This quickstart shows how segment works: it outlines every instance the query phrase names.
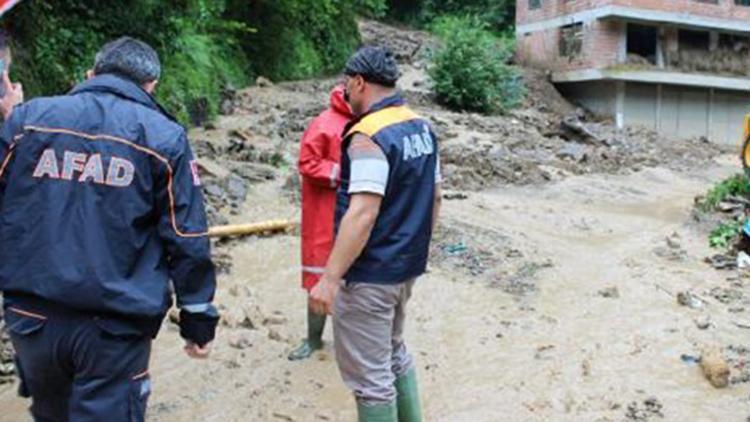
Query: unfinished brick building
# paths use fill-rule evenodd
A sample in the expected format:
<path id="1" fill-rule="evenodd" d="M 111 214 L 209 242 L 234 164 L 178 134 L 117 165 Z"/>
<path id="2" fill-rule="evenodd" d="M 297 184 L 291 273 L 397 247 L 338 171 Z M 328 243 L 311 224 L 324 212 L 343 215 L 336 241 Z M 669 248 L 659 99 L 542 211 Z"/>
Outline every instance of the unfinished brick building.
<path id="1" fill-rule="evenodd" d="M 716 142 L 737 144 L 741 136 L 743 117 L 750 109 L 750 0 L 517 0 L 517 19 L 518 57 L 523 64 L 552 70 L 552 80 L 563 94 L 594 112 L 614 119 L 619 127 L 636 124 L 651 127 L 668 136 L 704 136 Z"/>

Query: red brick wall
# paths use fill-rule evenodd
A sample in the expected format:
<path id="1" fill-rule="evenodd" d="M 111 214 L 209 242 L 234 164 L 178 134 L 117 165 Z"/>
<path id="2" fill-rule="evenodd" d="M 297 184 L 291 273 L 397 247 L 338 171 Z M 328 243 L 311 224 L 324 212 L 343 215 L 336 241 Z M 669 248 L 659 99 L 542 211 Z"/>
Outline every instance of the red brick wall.
<path id="1" fill-rule="evenodd" d="M 555 71 L 608 67 L 617 63 L 620 39 L 621 23 L 617 21 L 594 21 L 584 25 L 583 46 L 581 56 L 574 59 L 559 56 L 560 28 L 534 32 L 527 35 L 520 35 L 517 44 L 517 55 L 520 62 L 527 65 L 546 68 Z"/>
<path id="2" fill-rule="evenodd" d="M 542 0 L 542 8 L 534 10 L 528 10 L 528 0 L 517 0 L 517 10 L 516 23 L 521 24 L 542 21 L 556 17 L 609 5 L 623 6 L 681 13 L 688 13 L 717 18 L 740 20 L 750 20 L 750 7 L 736 6 L 733 0 L 718 0 L 718 4 L 703 3 L 693 0 Z"/>
<path id="3" fill-rule="evenodd" d="M 546 20 L 556 17 L 595 8 L 602 6 L 611 4 L 613 0 L 541 0 L 543 6 L 539 9 L 529 10 L 529 0 L 517 0 L 516 15 L 516 20 L 517 24 L 521 24 Z"/>

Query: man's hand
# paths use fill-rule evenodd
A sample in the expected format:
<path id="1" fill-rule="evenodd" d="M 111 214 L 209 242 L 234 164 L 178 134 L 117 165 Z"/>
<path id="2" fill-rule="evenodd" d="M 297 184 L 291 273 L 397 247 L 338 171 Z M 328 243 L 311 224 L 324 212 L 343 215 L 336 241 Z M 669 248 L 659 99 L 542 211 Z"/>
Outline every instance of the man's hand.
<path id="1" fill-rule="evenodd" d="M 310 293 L 310 307 L 316 314 L 326 315 L 324 314 L 333 315 L 333 305 L 340 286 L 340 280 L 335 280 L 325 275 L 322 276 L 320 280 Z"/>
<path id="2" fill-rule="evenodd" d="M 211 344 L 213 343 L 208 343 L 202 347 L 196 344 L 191 342 L 187 342 L 184 348 L 185 352 L 190 358 L 197 359 L 206 359 L 209 355 L 211 351 Z"/>
<path id="3" fill-rule="evenodd" d="M 7 68 L 2 75 L 2 83 L 4 88 L 5 94 L 0 100 L 0 112 L 5 120 L 8 120 L 15 106 L 22 103 L 24 101 L 23 86 L 19 83 L 12 83 L 10 80 Z"/>

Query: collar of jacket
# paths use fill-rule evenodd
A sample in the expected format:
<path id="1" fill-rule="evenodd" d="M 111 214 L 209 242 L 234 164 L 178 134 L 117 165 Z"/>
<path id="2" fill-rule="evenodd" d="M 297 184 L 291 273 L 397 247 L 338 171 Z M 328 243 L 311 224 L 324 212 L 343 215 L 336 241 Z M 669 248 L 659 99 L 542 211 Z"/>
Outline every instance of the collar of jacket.
<path id="1" fill-rule="evenodd" d="M 148 93 L 135 83 L 125 78 L 112 74 L 103 74 L 78 84 L 69 94 L 74 95 L 86 92 L 93 92 L 108 93 L 116 95 L 127 100 L 133 101 L 159 112 L 176 123 L 178 121 L 160 105 L 153 96 Z"/>
<path id="2" fill-rule="evenodd" d="M 368 115 L 386 108 L 391 107 L 401 106 L 405 104 L 405 101 L 399 92 L 385 98 L 370 106 L 367 112 L 360 116 L 360 119 Z"/>
<path id="3" fill-rule="evenodd" d="M 341 135 L 344 136 L 348 133 L 351 128 L 367 116 L 371 114 L 389 107 L 401 106 L 405 104 L 405 101 L 399 92 L 385 98 L 370 106 L 370 108 L 364 113 L 351 120 L 345 127 Z"/>

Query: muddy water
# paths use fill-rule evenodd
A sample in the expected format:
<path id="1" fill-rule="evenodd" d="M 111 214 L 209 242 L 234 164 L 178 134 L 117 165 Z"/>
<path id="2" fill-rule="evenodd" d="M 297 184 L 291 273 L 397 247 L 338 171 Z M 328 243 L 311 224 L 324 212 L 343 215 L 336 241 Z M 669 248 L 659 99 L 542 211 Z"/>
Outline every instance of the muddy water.
<path id="1" fill-rule="evenodd" d="M 543 188 L 508 188 L 470 195 L 466 201 L 446 201 L 443 225 L 459 222 L 502 234 L 531 261 L 549 260 L 554 266 L 542 270 L 532 279 L 538 290 L 526 295 L 510 295 L 483 277 L 471 277 L 437 266 L 417 284 L 406 337 L 417 359 L 427 421 L 625 421 L 630 407 L 657 421 L 744 421 L 750 413 L 750 386 L 743 384 L 716 391 L 703 379 L 698 368 L 681 362 L 680 354 L 697 354 L 702 345 L 748 344 L 748 333 L 731 325 L 727 311 L 716 305 L 697 311 L 677 306 L 673 293 L 690 288 L 700 290 L 725 283 L 726 273 L 718 273 L 700 262 L 708 253 L 704 235 L 686 224 L 693 197 L 715 180 L 737 170 L 722 162 L 689 176 L 655 168 L 626 176 L 575 177 Z M 231 248 L 234 266 L 231 275 L 223 276 L 217 300 L 230 314 L 230 327 L 221 327 L 213 358 L 203 362 L 190 361 L 182 354 L 176 329 L 168 323 L 155 345 L 152 369 L 155 387 L 148 418 L 157 421 L 354 421 L 353 400 L 341 383 L 332 357 L 330 328 L 326 331 L 327 347 L 310 361 L 290 364 L 285 357 L 303 331 L 305 297 L 298 288 L 298 238 L 293 235 L 238 241 Z M 278 196 L 278 186 L 263 185 L 249 195 L 246 220 L 295 215 L 294 207 Z M 10 389 L 0 392 L 0 420 L 24 420 L 24 403 Z M 675 231 L 687 259 L 672 262 L 653 253 Z M 692 319 L 710 312 L 714 327 L 698 331 Z M 255 328 L 231 327 L 243 317 L 242 306 Z M 663 419 L 643 403 L 653 397 L 660 407 Z M 616 287 L 620 297 L 602 297 L 598 291 Z"/>
<path id="2" fill-rule="evenodd" d="M 746 332 L 721 322 L 709 333 L 697 331 L 688 312 L 676 304 L 674 296 L 665 292 L 721 284 L 724 277 L 698 262 L 707 253 L 704 236 L 685 227 L 692 196 L 704 189 L 706 179 L 681 176 L 665 171 L 649 170 L 626 177 L 573 178 L 534 194 L 525 189 L 512 189 L 477 195 L 459 208 L 447 208 L 447 217 L 512 232 L 539 246 L 540 253 L 549 256 L 556 265 L 539 278 L 540 294 L 517 307 L 517 315 L 507 311 L 496 312 L 500 319 L 517 322 L 496 345 L 477 349 L 481 358 L 448 378 L 465 385 L 474 382 L 475 390 L 462 400 L 461 409 L 447 409 L 435 415 L 440 420 L 623 420 L 628 404 L 654 397 L 663 405 L 664 420 L 687 421 L 743 421 L 750 413 L 747 385 L 720 392 L 707 385 L 696 368 L 687 366 L 679 359 L 682 353 L 695 354 L 701 345 L 743 341 Z M 678 232 L 689 259 L 685 262 L 668 262 L 652 253 L 673 232 Z M 597 291 L 616 286 L 620 298 L 602 298 Z M 472 303 L 470 312 L 491 309 L 482 304 Z"/>

